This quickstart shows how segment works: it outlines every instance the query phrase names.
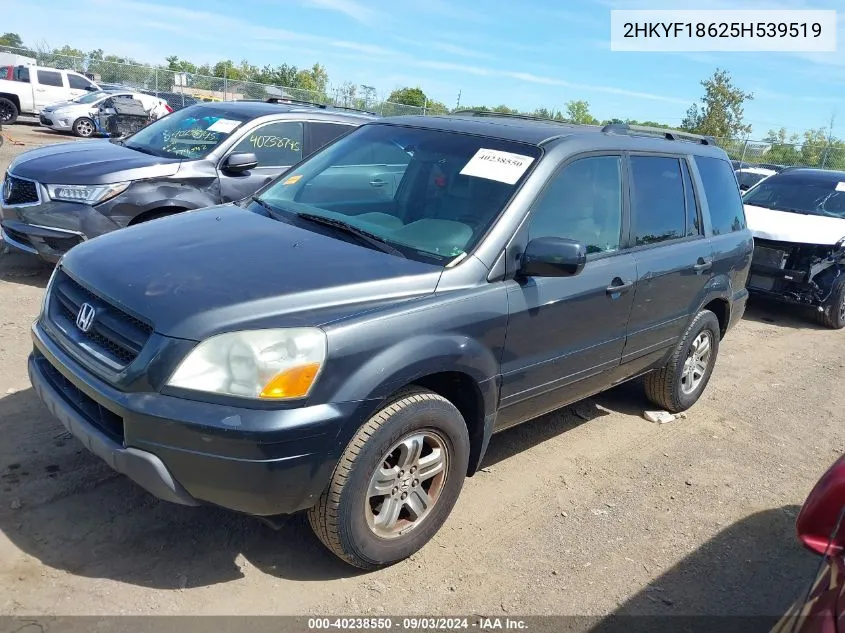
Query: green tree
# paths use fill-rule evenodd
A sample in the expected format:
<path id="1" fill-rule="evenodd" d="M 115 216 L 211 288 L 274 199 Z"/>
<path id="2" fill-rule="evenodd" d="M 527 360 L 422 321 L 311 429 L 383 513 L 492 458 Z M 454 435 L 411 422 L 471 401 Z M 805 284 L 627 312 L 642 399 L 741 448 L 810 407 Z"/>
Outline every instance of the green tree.
<path id="1" fill-rule="evenodd" d="M 25 48 L 22 38 L 16 33 L 8 32 L 0 35 L 0 47 L 7 47 L 21 49 Z"/>
<path id="2" fill-rule="evenodd" d="M 412 106 L 424 108 L 427 102 L 427 97 L 420 87 L 412 88 L 407 87 L 393 90 L 386 101 L 393 103 Z"/>
<path id="3" fill-rule="evenodd" d="M 579 124 L 596 125 L 600 122 L 589 112 L 589 102 L 582 100 L 574 100 L 569 102 L 565 105 L 566 113 L 566 120 L 572 123 Z"/>
<path id="4" fill-rule="evenodd" d="M 735 86 L 728 70 L 717 69 L 711 77 L 701 82 L 706 91 L 700 103 L 694 103 L 688 110 L 681 124 L 682 128 L 694 133 L 708 135 L 718 138 L 730 138 L 750 134 L 752 127 L 744 122 L 744 104 L 754 98 L 753 93 L 747 93 Z"/>

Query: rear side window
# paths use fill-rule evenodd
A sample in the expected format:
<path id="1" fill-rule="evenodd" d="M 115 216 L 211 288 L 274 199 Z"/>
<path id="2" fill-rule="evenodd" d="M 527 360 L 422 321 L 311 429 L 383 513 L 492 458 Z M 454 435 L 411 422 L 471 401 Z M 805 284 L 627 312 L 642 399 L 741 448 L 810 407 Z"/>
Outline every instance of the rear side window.
<path id="1" fill-rule="evenodd" d="M 306 149 L 309 154 L 317 151 L 337 138 L 351 130 L 355 126 L 333 123 L 326 123 L 311 122 L 306 123 L 307 135 L 309 138 Z"/>
<path id="2" fill-rule="evenodd" d="M 704 194 L 709 209 L 713 235 L 721 235 L 736 231 L 745 230 L 746 226 L 742 200 L 736 178 L 728 162 L 720 159 L 708 157 L 696 156 L 695 161 L 703 184 Z"/>
<path id="3" fill-rule="evenodd" d="M 631 156 L 631 166 L 633 234 L 637 246 L 651 244 L 684 237 L 686 233 L 686 220 L 687 210 L 680 162 L 678 158 L 643 156 Z"/>
<path id="4" fill-rule="evenodd" d="M 61 73 L 55 71 L 37 70 L 38 84 L 57 87 L 63 87 L 63 83 Z"/>
<path id="5" fill-rule="evenodd" d="M 0 67 L 0 80 L 9 80 L 13 79 L 12 73 L 11 71 L 11 67 L 7 66 L 2 66 L 4 67 Z"/>
<path id="6" fill-rule="evenodd" d="M 301 122 L 291 121 L 280 121 L 264 125 L 247 134 L 234 149 L 232 153 L 254 153 L 258 159 L 259 167 L 275 167 L 290 166 L 300 161 L 302 157 L 303 128 Z"/>

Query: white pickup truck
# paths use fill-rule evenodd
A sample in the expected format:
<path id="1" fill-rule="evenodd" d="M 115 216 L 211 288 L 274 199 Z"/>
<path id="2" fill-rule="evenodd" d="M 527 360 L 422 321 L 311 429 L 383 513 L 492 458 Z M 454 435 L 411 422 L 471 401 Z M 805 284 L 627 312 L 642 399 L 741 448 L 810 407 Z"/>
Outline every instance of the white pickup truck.
<path id="1" fill-rule="evenodd" d="M 37 116 L 45 106 L 71 100 L 87 92 L 100 90 L 98 86 L 81 74 L 70 70 L 33 66 L 21 66 L 10 67 L 9 79 L 0 79 L 0 124 L 10 124 L 15 122 L 20 115 Z"/>

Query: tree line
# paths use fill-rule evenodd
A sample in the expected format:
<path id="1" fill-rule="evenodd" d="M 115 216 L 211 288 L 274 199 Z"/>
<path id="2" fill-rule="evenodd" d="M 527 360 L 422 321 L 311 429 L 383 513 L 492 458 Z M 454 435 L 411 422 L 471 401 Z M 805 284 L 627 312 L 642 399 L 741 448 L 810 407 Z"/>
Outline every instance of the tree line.
<path id="1" fill-rule="evenodd" d="M 272 93 L 266 86 L 284 87 L 288 97 L 368 110 L 378 109 L 382 114 L 401 114 L 403 105 L 430 114 L 444 114 L 461 110 L 474 110 L 535 117 L 576 124 L 599 125 L 623 123 L 661 128 L 679 127 L 683 130 L 714 137 L 723 141 L 749 138 L 753 127 L 745 121 L 744 107 L 755 95 L 735 86 L 729 72 L 719 68 L 708 78 L 700 82 L 704 92 L 700 100 L 690 106 L 679 126 L 671 126 L 657 121 L 616 118 L 600 120 L 591 114 L 588 100 L 569 100 L 562 109 L 542 107 L 529 111 L 522 111 L 503 104 L 451 107 L 430 97 L 419 87 L 401 87 L 393 90 L 385 100 L 378 100 L 375 87 L 345 82 L 331 86 L 326 68 L 317 62 L 307 69 L 288 64 L 256 66 L 245 60 L 238 63 L 225 59 L 213 64 L 197 64 L 174 55 L 165 58 L 165 64 L 154 65 L 142 63 L 129 57 L 109 54 L 100 49 L 86 51 L 66 45 L 59 48 L 37 50 L 27 46 L 17 33 L 0 34 L 0 48 L 35 57 L 45 66 L 81 68 L 98 76 L 103 83 L 123 83 L 160 91 L 171 90 L 178 73 L 187 73 L 189 88 L 221 91 L 225 88 L 229 94 L 241 93 L 248 98 L 265 98 Z M 767 145 L 763 162 L 845 168 L 845 142 L 832 136 L 832 120 L 829 129 L 814 129 L 790 135 L 785 128 L 770 130 L 763 140 Z M 748 143 L 723 143 L 731 158 L 748 158 Z"/>

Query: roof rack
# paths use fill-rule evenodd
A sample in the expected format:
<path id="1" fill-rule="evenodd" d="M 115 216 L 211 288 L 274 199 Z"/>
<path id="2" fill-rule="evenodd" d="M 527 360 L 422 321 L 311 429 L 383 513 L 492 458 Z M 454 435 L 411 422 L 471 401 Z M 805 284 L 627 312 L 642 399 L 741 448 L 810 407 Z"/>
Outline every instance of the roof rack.
<path id="1" fill-rule="evenodd" d="M 704 145 L 716 145 L 715 137 L 695 134 L 684 131 L 666 128 L 648 126 L 632 125 L 624 123 L 613 123 L 604 126 L 600 131 L 607 133 L 662 137 L 668 140 L 685 140 L 694 141 Z"/>
<path id="2" fill-rule="evenodd" d="M 362 109 L 345 106 L 341 106 L 336 105 L 332 106 L 328 106 L 334 109 L 349 111 L 356 112 L 367 114 L 374 116 L 380 116 L 378 113 Z"/>
<path id="3" fill-rule="evenodd" d="M 293 104 L 300 105 L 306 105 L 323 109 L 325 109 L 329 106 L 320 103 L 284 97 L 270 97 L 266 99 L 266 102 L 271 103 Z"/>

